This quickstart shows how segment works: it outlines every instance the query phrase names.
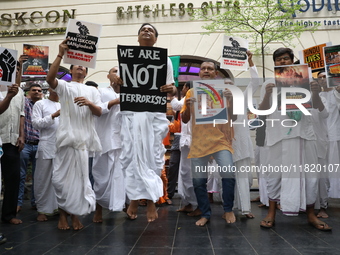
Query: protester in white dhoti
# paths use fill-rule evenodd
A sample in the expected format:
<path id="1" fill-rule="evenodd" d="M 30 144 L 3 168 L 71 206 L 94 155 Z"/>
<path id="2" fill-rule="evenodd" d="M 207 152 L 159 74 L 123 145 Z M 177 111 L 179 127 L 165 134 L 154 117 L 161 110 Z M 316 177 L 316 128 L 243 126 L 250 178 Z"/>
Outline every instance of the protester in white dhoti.
<path id="1" fill-rule="evenodd" d="M 251 161 L 254 157 L 253 146 L 250 135 L 250 131 L 249 131 L 247 114 L 246 113 L 237 115 L 237 119 L 233 125 L 234 131 L 234 139 L 232 144 L 233 150 L 234 148 L 233 160 L 237 170 L 235 176 L 236 180 L 235 187 L 235 207 L 239 209 L 247 218 L 254 218 L 254 216 L 251 212 L 250 197 L 250 188 L 252 185 L 252 172 L 248 171 L 242 171 L 242 167 L 245 170 L 247 166 L 249 170 L 251 166 Z M 259 86 L 259 79 L 257 70 L 252 60 L 252 54 L 249 50 L 247 51 L 250 74 L 251 78 L 250 82 L 244 92 L 244 106 L 247 110 L 248 100 L 248 90 L 252 89 L 252 94 L 253 96 Z M 225 79 L 225 83 L 233 85 L 234 83 L 229 79 Z"/>
<path id="2" fill-rule="evenodd" d="M 326 173 L 328 173 L 328 179 L 327 177 L 320 179 L 321 190 L 320 191 L 320 210 L 317 217 L 323 218 L 327 218 L 328 216 L 326 212 L 327 205 L 327 201 L 328 197 L 335 198 L 340 198 L 340 181 L 338 173 L 335 169 L 336 166 L 340 164 L 340 111 L 339 113 L 340 105 L 340 85 L 333 87 L 327 88 L 326 77 L 325 71 L 318 74 L 318 82 L 322 87 L 322 92 L 320 92 L 320 96 L 324 97 L 326 100 L 329 113 L 327 120 L 327 125 L 329 144 L 328 156 L 327 160 L 328 165 Z"/>
<path id="3" fill-rule="evenodd" d="M 191 166 L 191 160 L 188 156 L 190 148 L 191 140 L 191 122 L 185 123 L 181 120 L 181 126 L 180 149 L 181 153 L 180 160 L 179 172 L 178 181 L 178 193 L 181 197 L 182 201 L 182 207 L 176 211 L 181 212 L 189 213 L 189 216 L 200 215 L 201 213 L 198 207 L 196 196 L 194 190 L 192 179 Z M 192 87 L 192 82 L 188 81 L 184 85 L 181 93 L 183 97 L 179 102 L 176 98 L 171 101 L 171 103 L 173 110 L 178 111 L 182 109 L 187 91 Z"/>
<path id="4" fill-rule="evenodd" d="M 268 118 L 281 120 L 266 126 L 266 145 L 270 147 L 268 151 L 268 166 L 279 167 L 288 171 L 269 172 L 267 180 L 268 196 L 270 200 L 268 214 L 261 222 L 261 227 L 270 228 L 275 224 L 276 205 L 279 200 L 284 215 L 297 216 L 300 210 L 306 211 L 308 222 L 316 228 L 323 231 L 327 231 L 332 229 L 327 224 L 319 220 L 314 213 L 314 205 L 316 200 L 318 188 L 318 174 L 310 171 L 300 171 L 299 166 L 308 166 L 317 165 L 318 160 L 315 131 L 311 115 L 307 115 L 301 111 L 288 112 L 287 115 L 282 115 L 280 111 L 275 110 Z M 273 58 L 275 66 L 289 65 L 293 64 L 294 55 L 292 50 L 288 48 L 279 48 L 273 54 Z M 271 99 L 275 85 L 271 79 L 263 84 L 261 91 L 261 97 L 262 101 L 259 107 L 260 110 L 266 110 L 271 108 L 272 104 Z M 317 109 L 319 114 L 324 114 L 323 111 L 327 111 L 323 104 L 319 95 L 319 87 L 312 84 L 311 89 L 313 108 Z M 290 166 L 297 168 L 296 170 L 289 171 Z M 280 124 L 282 120 L 286 120 L 285 125 Z"/>
<path id="5" fill-rule="evenodd" d="M 38 214 L 37 221 L 47 221 L 47 215 L 53 215 L 58 211 L 58 207 L 56 195 L 52 180 L 53 166 L 56 150 L 56 134 L 59 124 L 60 107 L 59 98 L 56 92 L 49 88 L 49 95 L 48 99 L 44 99 L 37 102 L 33 105 L 32 120 L 32 124 L 35 129 L 39 130 L 40 134 L 38 148 L 36 154 L 36 167 L 34 175 L 35 182 L 34 191 Z"/>
<path id="6" fill-rule="evenodd" d="M 121 153 L 121 141 L 120 134 L 121 122 L 120 117 L 119 92 L 120 86 L 116 82 L 118 67 L 114 67 L 109 70 L 109 74 L 107 76 L 110 82 L 110 86 L 106 88 L 100 88 L 99 92 L 101 96 L 102 106 L 102 115 L 96 119 L 96 130 L 102 145 L 102 149 L 101 153 L 96 153 L 93 159 L 93 163 L 92 172 L 94 180 L 94 186 L 93 186 L 96 197 L 96 211 L 93 218 L 93 222 L 102 222 L 102 207 L 106 208 L 112 211 L 122 211 L 124 207 L 126 195 L 125 194 L 124 175 L 119 158 Z"/>
<path id="7" fill-rule="evenodd" d="M 151 222 L 158 218 L 155 202 L 163 195 L 163 184 L 160 175 L 164 165 L 164 157 L 165 149 L 162 142 L 168 132 L 168 122 L 165 113 L 121 111 L 121 119 L 122 117 L 121 128 L 122 150 L 121 157 L 122 167 L 125 174 L 125 185 L 127 196 L 131 201 L 126 213 L 130 219 L 137 219 L 138 200 L 143 199 L 147 199 L 147 220 Z M 146 46 L 153 47 L 157 40 L 158 33 L 155 27 L 148 23 L 144 23 L 138 31 L 138 41 L 140 46 Z M 171 92 L 173 95 L 175 89 L 173 76 L 172 61 L 168 57 L 166 84 L 159 87 L 161 92 Z"/>
<path id="8" fill-rule="evenodd" d="M 326 100 L 319 92 L 322 101 L 327 111 L 323 111 L 320 115 L 317 109 L 313 109 L 311 110 L 314 128 L 317 141 L 317 146 L 318 164 L 316 167 L 320 174 L 318 181 L 318 189 L 317 198 L 314 207 L 315 209 L 319 210 L 317 217 L 320 218 L 328 218 L 326 211 L 328 204 L 329 177 L 328 172 L 326 171 L 320 171 L 325 169 L 328 165 L 329 141 L 328 137 L 327 120 L 329 116 L 328 108 Z M 319 90 L 321 93 L 321 88 L 320 83 L 312 82 L 319 86 Z"/>
<path id="9" fill-rule="evenodd" d="M 57 150 L 54 165 L 52 181 L 56 191 L 58 204 L 60 215 L 58 226 L 59 229 L 69 229 L 67 218 L 67 213 L 71 214 L 72 223 L 74 230 L 78 230 L 84 227 L 76 216 L 88 214 L 95 210 L 96 199 L 88 175 L 88 161 L 89 157 L 88 153 L 94 151 L 101 151 L 101 144 L 95 129 L 94 119 L 93 115 L 100 116 L 102 112 L 99 91 L 93 87 L 82 84 L 87 74 L 87 68 L 75 65 L 71 65 L 70 72 L 72 79 L 70 83 L 65 81 L 56 79 L 60 64 L 64 54 L 68 49 L 66 38 L 59 46 L 59 53 L 51 66 L 46 79 L 51 88 L 55 90 L 59 96 L 61 105 L 60 123 L 56 136 L 56 142 Z"/>

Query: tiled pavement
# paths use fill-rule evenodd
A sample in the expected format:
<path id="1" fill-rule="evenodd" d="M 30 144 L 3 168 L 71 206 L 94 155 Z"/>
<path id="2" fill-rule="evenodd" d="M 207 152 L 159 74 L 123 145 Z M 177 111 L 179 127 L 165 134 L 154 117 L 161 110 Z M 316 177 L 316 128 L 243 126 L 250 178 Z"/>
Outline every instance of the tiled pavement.
<path id="1" fill-rule="evenodd" d="M 29 201 L 25 201 L 24 207 L 18 216 L 23 220 L 23 224 L 17 226 L 1 223 L 0 231 L 4 233 L 8 239 L 7 243 L 0 246 L 0 254 L 50 254 L 98 254 L 102 255 L 107 254 L 152 254 L 157 255 L 196 254 L 213 255 L 224 254 L 320 254 L 340 254 L 340 204 L 338 200 L 331 200 L 329 210 L 330 218 L 325 221 L 334 228 L 332 232 L 321 232 L 306 223 L 306 214 L 301 214 L 297 217 L 287 217 L 278 212 L 275 227 L 271 229 L 261 229 L 259 225 L 260 220 L 266 215 L 267 209 L 257 207 L 258 203 L 252 203 L 252 209 L 256 219 L 247 219 L 243 216 L 237 215 L 237 223 L 229 225 L 221 218 L 223 211 L 221 205 L 217 203 L 212 205 L 212 217 L 209 223 L 204 227 L 196 227 L 194 223 L 198 218 L 191 218 L 182 213 L 177 213 L 176 209 L 180 206 L 180 198 L 173 198 L 174 205 L 162 206 L 158 208 L 159 219 L 152 223 L 147 223 L 145 214 L 146 208 L 140 206 L 138 218 L 134 221 L 128 220 L 123 212 L 115 212 L 103 211 L 104 221 L 100 224 L 91 222 L 93 214 L 80 218 L 85 227 L 79 231 L 70 230 L 64 231 L 57 229 L 58 216 L 51 217 L 48 222 L 36 222 L 36 211 L 30 209 Z M 256 197 L 258 193 L 252 191 L 251 196 Z"/>

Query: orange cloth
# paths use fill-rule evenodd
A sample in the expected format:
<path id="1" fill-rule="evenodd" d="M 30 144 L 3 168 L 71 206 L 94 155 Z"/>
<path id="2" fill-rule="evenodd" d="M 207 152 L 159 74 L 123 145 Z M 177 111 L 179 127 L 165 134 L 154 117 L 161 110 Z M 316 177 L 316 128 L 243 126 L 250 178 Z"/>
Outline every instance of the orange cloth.
<path id="1" fill-rule="evenodd" d="M 169 199 L 167 191 L 168 180 L 167 179 L 166 171 L 165 167 L 164 167 L 161 173 L 161 176 L 160 176 L 163 182 L 163 193 L 164 195 L 158 199 L 157 204 L 162 204 L 164 203 Z"/>
<path id="2" fill-rule="evenodd" d="M 181 123 L 180 118 L 177 120 L 175 120 L 169 124 L 169 132 L 168 132 L 166 137 L 163 139 L 163 143 L 165 146 L 170 145 L 170 133 L 179 133 L 181 130 Z"/>
<path id="3" fill-rule="evenodd" d="M 227 150 L 233 153 L 232 145 L 233 133 L 233 128 L 228 124 L 216 124 L 215 128 L 212 124 L 202 124 L 196 125 L 194 117 L 194 109 L 191 109 L 192 136 L 192 139 L 189 153 L 188 158 L 198 158 L 206 156 L 222 150 Z M 194 92 L 192 88 L 186 94 L 185 102 L 187 100 L 186 99 L 194 96 Z M 181 113 L 183 113 L 186 109 L 186 103 L 184 103 Z"/>

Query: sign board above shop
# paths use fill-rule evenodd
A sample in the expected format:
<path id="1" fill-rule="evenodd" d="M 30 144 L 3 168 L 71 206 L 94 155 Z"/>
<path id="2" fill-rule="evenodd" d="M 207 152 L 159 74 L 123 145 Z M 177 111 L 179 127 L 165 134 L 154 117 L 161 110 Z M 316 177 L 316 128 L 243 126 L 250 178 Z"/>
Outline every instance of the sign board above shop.
<path id="1" fill-rule="evenodd" d="M 205 13 L 217 14 L 224 11 L 222 9 L 239 8 L 242 6 L 242 1 L 236 0 L 226 0 L 222 1 L 208 1 L 198 2 L 198 1 L 194 3 L 190 2 L 170 3 L 165 4 L 160 2 L 150 5 L 149 4 L 141 5 L 142 4 L 134 5 L 118 6 L 116 11 L 117 13 L 117 19 L 126 19 L 136 17 L 138 18 L 143 17 L 147 18 L 160 16 L 164 17 L 177 16 L 181 17 L 187 14 L 187 15 L 192 16 L 195 9 L 201 9 Z M 340 10 L 339 1 L 337 0 L 305 0 L 300 4 L 304 6 L 299 9 L 302 13 L 311 12 L 319 12 L 323 10 L 327 10 L 331 12 L 335 12 Z M 300 1 L 296 0 L 292 0 L 292 5 L 299 3 Z M 299 13 L 296 13 L 292 16 L 297 17 Z M 281 0 L 278 0 L 279 5 Z M 282 10 L 285 11 L 283 7 L 282 6 Z"/>
<path id="2" fill-rule="evenodd" d="M 156 22 L 178 19 L 184 22 L 189 22 L 195 10 L 200 8 L 204 13 L 211 14 L 217 14 L 231 8 L 242 8 L 242 0 L 205 1 L 181 0 L 166 3 L 160 1 L 152 1 L 152 4 L 148 1 L 131 2 L 124 4 L 124 0 L 119 3 L 111 3 L 113 6 L 112 11 L 112 25 L 128 22 L 132 19 L 138 19 L 142 22 Z M 25 9 L 11 12 L 5 12 L 0 9 L 0 37 L 8 37 L 31 36 L 43 35 L 64 34 L 66 30 L 65 26 L 69 19 L 75 19 L 77 9 L 71 9 L 35 10 L 29 11 Z M 318 29 L 333 29 L 340 28 L 340 20 L 338 12 L 340 8 L 339 0 L 292 0 L 292 5 L 300 3 L 303 6 L 293 16 L 292 22 L 277 21 L 279 26 L 290 26 L 295 23 L 308 28 L 314 26 L 319 25 Z M 79 9 L 83 6 L 79 4 Z M 281 11 L 285 11 L 283 6 Z M 110 12 L 106 8 L 105 12 Z M 281 0 L 277 0 L 279 4 Z M 91 4 L 96 6 L 96 3 Z"/>

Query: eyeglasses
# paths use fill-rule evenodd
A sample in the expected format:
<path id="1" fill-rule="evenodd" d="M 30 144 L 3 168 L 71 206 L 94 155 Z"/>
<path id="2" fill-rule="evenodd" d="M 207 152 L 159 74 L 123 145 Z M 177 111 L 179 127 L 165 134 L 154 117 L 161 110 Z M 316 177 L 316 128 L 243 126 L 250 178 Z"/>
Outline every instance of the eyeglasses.
<path id="1" fill-rule="evenodd" d="M 279 61 L 278 62 L 283 60 L 286 61 L 290 60 L 291 58 L 288 56 L 284 56 L 286 57 L 279 57 L 275 59 L 275 61 Z"/>
<path id="2" fill-rule="evenodd" d="M 33 92 L 37 92 L 41 93 L 42 91 L 43 90 L 35 89 L 30 90 Z"/>

